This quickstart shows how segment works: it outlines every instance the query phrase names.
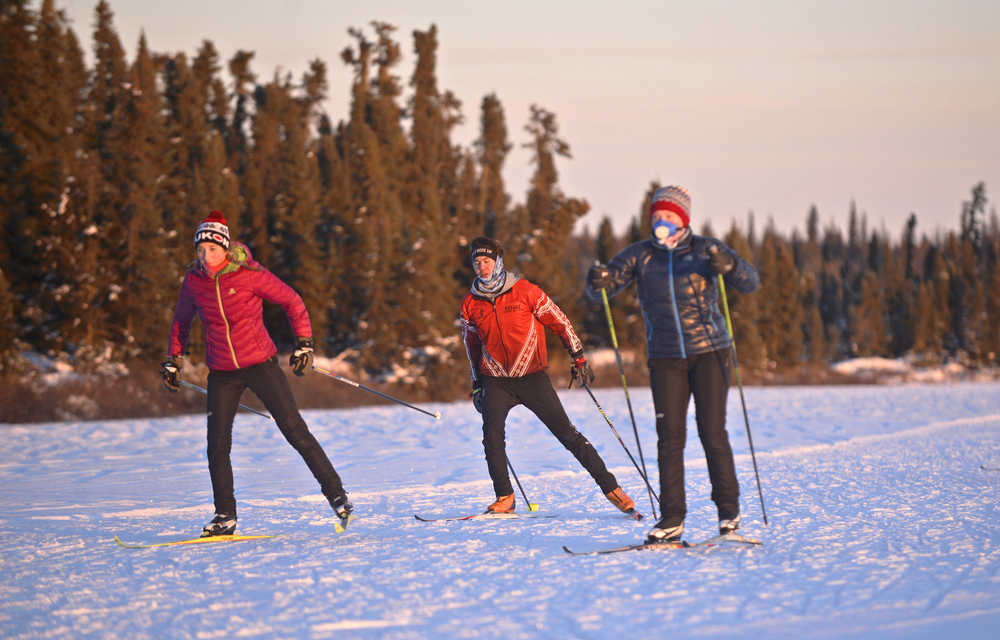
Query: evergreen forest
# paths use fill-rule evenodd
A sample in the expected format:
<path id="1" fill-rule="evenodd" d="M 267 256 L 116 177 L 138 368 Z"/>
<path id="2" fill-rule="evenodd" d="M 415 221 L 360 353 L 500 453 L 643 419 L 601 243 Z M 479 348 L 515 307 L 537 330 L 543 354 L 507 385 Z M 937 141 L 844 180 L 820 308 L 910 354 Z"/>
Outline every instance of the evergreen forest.
<path id="1" fill-rule="evenodd" d="M 102 0 L 95 6 L 89 66 L 80 39 L 54 1 L 4 0 L 0 23 L 0 370 L 12 374 L 25 367 L 22 353 L 64 354 L 83 370 L 102 360 L 162 359 L 180 281 L 193 258 L 192 231 L 212 208 L 224 211 L 235 239 L 248 245 L 256 259 L 301 293 L 310 313 L 320 354 L 345 355 L 372 379 L 398 368 L 418 372 L 411 385 L 468 377 L 456 322 L 458 306 L 473 277 L 465 255 L 468 242 L 477 235 L 495 236 L 505 245 L 507 266 L 539 284 L 563 308 L 591 349 L 611 345 L 604 310 L 583 300 L 585 270 L 649 234 L 648 207 L 656 182 L 637 195 L 632 226 L 616 236 L 607 217 L 593 231 L 576 224 L 590 209 L 584 195 L 563 193 L 556 164 L 571 159 L 570 143 L 560 136 L 556 114 L 536 104 L 523 131 L 509 132 L 500 96 L 489 94 L 471 110 L 437 80 L 437 57 L 442 38 L 435 26 L 401 35 L 393 25 L 378 21 L 349 30 L 334 76 L 351 84 L 347 118 L 334 123 L 322 108 L 329 86 L 327 61 L 312 60 L 302 77 L 256 69 L 250 48 L 224 61 L 208 39 L 191 55 L 157 53 L 142 35 L 130 56 L 116 32 L 111 4 Z M 762 289 L 750 296 L 729 295 L 741 364 L 753 372 L 866 356 L 907 357 L 935 363 L 957 360 L 972 366 L 996 366 L 1000 343 L 1000 228 L 983 183 L 971 184 L 960 211 L 933 213 L 935 222 L 949 221 L 956 230 L 920 234 L 915 213 L 902 229 L 871 228 L 864 213 L 851 208 L 847 229 L 821 225 L 817 209 L 803 212 L 803 231 L 783 234 L 749 214 L 726 229 L 696 228 L 696 232 L 721 238 L 761 271 Z M 642 354 L 644 330 L 633 288 L 613 300 L 618 343 Z M 506 185 L 504 163 L 515 144 L 532 151 L 533 174 L 528 185 Z M 280 307 L 266 307 L 267 325 L 280 348 L 287 350 L 294 340 Z M 454 130 L 466 117 L 478 119 L 478 137 L 468 147 L 453 143 Z M 413 69 L 400 69 L 403 46 L 413 52 Z M 453 390 L 426 390 L 429 398 L 450 399 Z M 199 359 L 197 324 L 191 358 Z"/>

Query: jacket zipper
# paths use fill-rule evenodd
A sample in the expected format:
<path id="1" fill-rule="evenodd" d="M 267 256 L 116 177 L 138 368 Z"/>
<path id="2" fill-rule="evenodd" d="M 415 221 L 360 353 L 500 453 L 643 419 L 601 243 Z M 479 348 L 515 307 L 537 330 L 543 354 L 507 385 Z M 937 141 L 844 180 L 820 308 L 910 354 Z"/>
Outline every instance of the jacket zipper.
<path id="1" fill-rule="evenodd" d="M 674 283 L 674 270 L 673 266 L 674 250 L 672 249 L 668 251 L 669 259 L 669 271 L 668 275 L 669 287 L 674 316 L 678 334 L 678 340 L 681 354 L 681 358 L 686 359 L 686 352 L 683 334 L 676 299 L 676 295 Z"/>
<path id="2" fill-rule="evenodd" d="M 213 278 L 215 282 L 215 286 L 220 315 L 224 322 L 226 338 L 232 359 L 236 368 L 240 368 L 231 339 L 230 326 L 226 317 L 221 296 L 220 279 L 221 274 L 217 274 Z"/>
<path id="3" fill-rule="evenodd" d="M 500 320 L 500 316 L 497 310 L 496 300 L 500 297 L 498 296 L 491 301 L 499 332 L 499 339 L 505 353 L 508 364 L 511 361 L 510 354 L 503 339 L 503 332 Z"/>

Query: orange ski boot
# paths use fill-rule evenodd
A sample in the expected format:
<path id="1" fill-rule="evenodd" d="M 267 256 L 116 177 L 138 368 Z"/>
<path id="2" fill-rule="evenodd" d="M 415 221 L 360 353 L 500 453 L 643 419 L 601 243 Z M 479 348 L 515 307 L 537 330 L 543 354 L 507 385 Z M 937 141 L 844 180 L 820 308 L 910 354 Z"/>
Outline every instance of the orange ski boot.
<path id="1" fill-rule="evenodd" d="M 487 508 L 487 513 L 513 513 L 515 509 L 515 503 L 514 494 L 510 494 L 503 496 L 499 496 L 496 501 Z"/>

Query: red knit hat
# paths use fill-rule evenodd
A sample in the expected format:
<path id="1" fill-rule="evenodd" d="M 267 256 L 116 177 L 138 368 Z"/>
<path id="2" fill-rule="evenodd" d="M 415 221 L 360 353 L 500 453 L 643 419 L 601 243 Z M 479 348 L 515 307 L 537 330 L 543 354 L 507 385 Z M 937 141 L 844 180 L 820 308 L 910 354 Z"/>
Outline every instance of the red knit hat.
<path id="1" fill-rule="evenodd" d="M 230 234 L 225 217 L 221 211 L 217 210 L 213 210 L 198 226 L 194 236 L 194 242 L 196 246 L 201 242 L 212 242 L 228 250 L 230 245 Z"/>
<path id="2" fill-rule="evenodd" d="M 684 187 L 677 185 L 670 185 L 658 189 L 654 194 L 652 201 L 650 212 L 651 217 L 657 211 L 663 210 L 672 211 L 682 218 L 684 228 L 690 225 L 690 206 L 691 202 L 689 192 Z"/>

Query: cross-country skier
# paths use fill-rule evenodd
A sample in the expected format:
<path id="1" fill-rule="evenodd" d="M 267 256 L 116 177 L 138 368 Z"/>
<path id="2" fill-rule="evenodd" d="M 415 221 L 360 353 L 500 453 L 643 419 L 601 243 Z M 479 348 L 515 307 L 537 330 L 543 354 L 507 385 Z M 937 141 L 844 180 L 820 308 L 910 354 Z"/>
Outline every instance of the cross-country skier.
<path id="1" fill-rule="evenodd" d="M 512 407 L 523 405 L 533 412 L 593 477 L 608 500 L 620 510 L 639 519 L 634 502 L 623 490 L 589 441 L 571 424 L 546 372 L 547 356 L 544 331 L 547 327 L 561 339 L 571 356 L 571 381 L 592 383 L 594 375 L 584 356 L 582 344 L 564 313 L 538 286 L 506 270 L 503 263 L 503 247 L 494 239 L 479 237 L 471 242 L 470 256 L 476 276 L 470 291 L 463 299 L 460 316 L 462 334 L 470 364 L 474 407 L 482 414 L 485 455 L 496 498 L 486 512 L 507 513 L 515 510 L 515 498 L 508 473 L 505 446 L 505 420 Z"/>
<path id="2" fill-rule="evenodd" d="M 290 287 L 254 260 L 245 244 L 230 241 L 229 229 L 222 212 L 215 210 L 200 223 L 194 235 L 197 258 L 186 273 L 179 295 L 170 332 L 167 358 L 162 364 L 161 373 L 166 389 L 178 391 L 182 355 L 186 350 L 191 326 L 196 313 L 202 322 L 206 343 L 206 362 L 210 371 L 207 384 L 207 456 L 214 497 L 215 517 L 204 527 L 202 536 L 227 535 L 235 531 L 237 518 L 233 473 L 230 457 L 233 422 L 243 391 L 248 387 L 259 397 L 273 417 L 286 440 L 298 451 L 317 480 L 338 518 L 345 520 L 353 509 L 337 473 L 300 414 L 286 376 L 277 363 L 276 348 L 263 324 L 262 301 L 279 304 L 287 314 L 298 344 L 290 359 L 290 368 L 300 377 L 312 365 L 314 345 L 308 312 L 300 296 Z"/>
<path id="3" fill-rule="evenodd" d="M 723 274 L 725 285 L 745 294 L 755 290 L 760 282 L 756 269 L 719 240 L 694 235 L 690 228 L 690 194 L 681 186 L 666 186 L 655 191 L 651 207 L 652 238 L 632 244 L 614 257 L 607 266 L 596 264 L 588 271 L 587 296 L 600 301 L 602 288 L 612 297 L 635 280 L 646 328 L 648 363 L 656 420 L 661 519 L 648 534 L 648 542 L 673 542 L 681 539 L 687 510 L 685 493 L 683 456 L 686 439 L 686 416 L 690 397 L 694 395 L 698 433 L 706 455 L 712 490 L 711 496 L 717 507 L 720 535 L 734 531 L 740 526 L 739 489 L 732 452 L 725 426 L 732 342 L 718 304 L 717 274 Z"/>

